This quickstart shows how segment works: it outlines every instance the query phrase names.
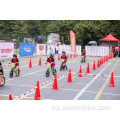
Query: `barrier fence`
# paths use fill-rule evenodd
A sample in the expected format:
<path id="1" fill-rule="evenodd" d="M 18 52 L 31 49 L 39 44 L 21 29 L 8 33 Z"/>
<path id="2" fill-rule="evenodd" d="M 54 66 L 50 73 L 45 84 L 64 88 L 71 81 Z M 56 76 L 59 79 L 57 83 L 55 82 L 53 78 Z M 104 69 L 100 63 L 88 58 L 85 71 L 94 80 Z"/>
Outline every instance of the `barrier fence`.
<path id="1" fill-rule="evenodd" d="M 109 55 L 109 47 L 105 46 L 85 46 L 86 51 L 86 55 L 89 56 L 104 56 Z"/>

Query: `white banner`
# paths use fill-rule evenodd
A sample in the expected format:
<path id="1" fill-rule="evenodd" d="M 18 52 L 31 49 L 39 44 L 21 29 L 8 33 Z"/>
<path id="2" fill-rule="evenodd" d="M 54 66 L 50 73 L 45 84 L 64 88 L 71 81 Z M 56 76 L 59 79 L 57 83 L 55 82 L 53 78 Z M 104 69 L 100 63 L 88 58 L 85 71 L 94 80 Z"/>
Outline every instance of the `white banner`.
<path id="1" fill-rule="evenodd" d="M 85 46 L 86 51 L 86 55 L 91 56 L 104 56 L 109 55 L 109 47 L 105 46 Z"/>
<path id="2" fill-rule="evenodd" d="M 55 52 L 55 45 L 48 45 L 47 48 L 47 54 L 48 56 L 50 52 L 56 53 Z"/>
<path id="3" fill-rule="evenodd" d="M 14 43 L 0 43 L 0 59 L 9 58 L 13 58 L 14 50 Z"/>
<path id="4" fill-rule="evenodd" d="M 59 45 L 59 48 L 58 53 L 61 54 L 62 54 L 62 51 L 65 51 L 67 55 L 68 54 L 72 54 L 75 53 L 71 51 L 71 45 Z M 78 46 L 77 44 L 76 49 L 76 53 L 79 55 L 81 55 L 81 46 Z"/>
<path id="5" fill-rule="evenodd" d="M 36 47 L 36 55 L 45 55 L 46 53 L 45 54 L 46 46 L 45 44 L 37 44 Z"/>

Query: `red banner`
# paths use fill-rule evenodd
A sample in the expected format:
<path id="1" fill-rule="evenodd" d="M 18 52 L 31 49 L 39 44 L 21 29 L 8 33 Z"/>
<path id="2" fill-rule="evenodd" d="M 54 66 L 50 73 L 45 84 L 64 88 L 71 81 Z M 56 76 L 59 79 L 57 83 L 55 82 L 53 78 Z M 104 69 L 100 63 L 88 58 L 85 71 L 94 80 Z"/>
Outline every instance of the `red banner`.
<path id="1" fill-rule="evenodd" d="M 71 50 L 72 52 L 76 52 L 76 43 L 75 34 L 71 29 L 70 32 L 70 38 L 71 46 Z"/>

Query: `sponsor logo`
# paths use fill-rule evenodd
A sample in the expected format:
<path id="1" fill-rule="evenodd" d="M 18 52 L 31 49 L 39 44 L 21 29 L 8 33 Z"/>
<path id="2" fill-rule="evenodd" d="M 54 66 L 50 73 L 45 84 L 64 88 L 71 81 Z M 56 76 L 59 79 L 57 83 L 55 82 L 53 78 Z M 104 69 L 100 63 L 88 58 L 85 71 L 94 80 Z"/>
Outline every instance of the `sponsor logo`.
<path id="1" fill-rule="evenodd" d="M 6 48 L 8 49 L 1 49 L 0 47 L 0 53 L 12 53 L 12 49 Z"/>
<path id="2" fill-rule="evenodd" d="M 31 52 L 31 49 L 29 48 L 23 48 L 25 51 L 30 52 Z"/>
<path id="3" fill-rule="evenodd" d="M 39 46 L 39 50 L 43 50 L 44 48 L 44 46 Z"/>

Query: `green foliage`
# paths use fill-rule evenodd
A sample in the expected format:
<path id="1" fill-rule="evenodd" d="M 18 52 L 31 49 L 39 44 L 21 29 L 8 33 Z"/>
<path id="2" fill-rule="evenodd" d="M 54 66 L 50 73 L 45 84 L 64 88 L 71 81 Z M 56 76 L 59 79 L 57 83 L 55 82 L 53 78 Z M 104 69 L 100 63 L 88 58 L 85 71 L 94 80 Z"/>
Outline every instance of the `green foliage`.
<path id="1" fill-rule="evenodd" d="M 37 35 L 47 36 L 50 33 L 56 33 L 60 35 L 60 40 L 63 44 L 63 42 L 66 44 L 70 44 L 70 30 L 72 30 L 75 32 L 76 38 L 76 42 L 77 44 L 86 45 L 89 41 L 94 40 L 98 42 L 100 38 L 104 38 L 105 37 L 110 33 L 115 37 L 119 39 L 120 39 L 119 33 L 120 31 L 120 22 L 118 19 L 117 21 L 113 20 L 0 20 L 0 39 L 5 39 L 5 22 L 6 24 L 6 36 L 7 40 L 17 39 L 16 43 L 17 42 L 22 42 L 24 37 L 29 37 L 36 38 Z"/>

